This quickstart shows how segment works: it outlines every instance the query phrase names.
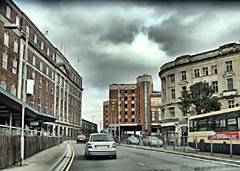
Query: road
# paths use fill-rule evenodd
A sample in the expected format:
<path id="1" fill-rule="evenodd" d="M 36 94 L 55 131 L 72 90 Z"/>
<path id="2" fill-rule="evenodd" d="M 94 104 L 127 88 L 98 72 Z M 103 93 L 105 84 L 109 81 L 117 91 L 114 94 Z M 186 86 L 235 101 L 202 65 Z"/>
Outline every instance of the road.
<path id="1" fill-rule="evenodd" d="M 105 157 L 100 157 L 88 160 L 85 159 L 84 154 L 84 144 L 79 144 L 73 143 L 74 150 L 75 152 L 75 156 L 74 160 L 70 169 L 72 171 L 204 171 L 208 170 L 215 171 L 239 171 L 240 168 L 235 167 L 226 165 L 212 161 L 205 161 L 198 159 L 188 158 L 171 154 L 159 152 L 150 151 L 118 146 L 118 159 L 112 159 Z"/>

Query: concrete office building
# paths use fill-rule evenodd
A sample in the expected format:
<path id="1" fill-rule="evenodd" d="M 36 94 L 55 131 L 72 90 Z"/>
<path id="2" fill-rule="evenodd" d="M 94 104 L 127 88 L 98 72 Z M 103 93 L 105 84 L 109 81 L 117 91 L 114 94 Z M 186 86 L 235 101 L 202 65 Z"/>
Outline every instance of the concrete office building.
<path id="1" fill-rule="evenodd" d="M 214 96 L 220 97 L 220 101 L 222 105 L 221 109 L 231 108 L 239 105 L 240 101 L 239 91 L 240 93 L 240 70 L 237 68 L 240 64 L 240 44 L 235 43 L 231 43 L 221 46 L 217 49 L 193 55 L 188 55 L 177 57 L 175 60 L 165 64 L 160 68 L 159 77 L 161 78 L 162 96 L 161 110 L 162 116 L 162 132 L 169 135 L 173 132 L 179 137 L 186 134 L 187 129 L 187 122 L 189 115 L 183 115 L 178 105 L 179 99 L 182 90 L 189 89 L 190 86 L 198 82 L 206 82 L 210 83 L 213 87 L 215 91 Z M 180 137 L 178 141 L 181 141 Z"/>

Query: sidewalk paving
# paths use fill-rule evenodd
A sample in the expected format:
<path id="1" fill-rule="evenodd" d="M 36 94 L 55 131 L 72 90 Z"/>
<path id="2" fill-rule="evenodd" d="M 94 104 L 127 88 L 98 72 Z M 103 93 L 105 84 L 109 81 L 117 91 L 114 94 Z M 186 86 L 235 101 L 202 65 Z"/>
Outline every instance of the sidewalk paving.
<path id="1" fill-rule="evenodd" d="M 158 148 L 158 147 L 138 146 L 134 145 L 120 144 L 122 146 L 128 147 L 141 149 L 145 150 L 149 150 L 163 152 L 168 153 L 185 156 L 198 158 L 205 159 L 213 161 L 217 161 L 224 162 L 231 164 L 239 165 L 240 167 L 240 156 L 238 155 L 232 155 L 232 158 L 230 158 L 230 154 L 226 154 L 214 153 L 213 154 L 212 156 L 210 152 L 199 152 L 199 150 L 196 154 L 195 149 L 190 150 L 186 152 L 180 151 L 176 145 L 176 150 L 173 150 L 173 147 L 169 147 L 166 149 L 165 149 L 162 147 Z"/>
<path id="2" fill-rule="evenodd" d="M 19 163 L 13 166 L 9 167 L 3 170 L 10 171 L 47 171 L 51 169 L 62 157 L 65 154 L 67 146 L 67 142 L 65 140 L 65 142 L 58 145 L 45 150 L 38 153 L 24 160 L 24 165 L 22 166 L 19 165 Z"/>

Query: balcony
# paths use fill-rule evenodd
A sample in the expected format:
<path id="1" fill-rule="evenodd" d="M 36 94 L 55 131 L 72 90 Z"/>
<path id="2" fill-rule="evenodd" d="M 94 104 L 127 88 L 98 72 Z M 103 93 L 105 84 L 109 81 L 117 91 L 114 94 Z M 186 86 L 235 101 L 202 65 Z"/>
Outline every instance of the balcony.
<path id="1" fill-rule="evenodd" d="M 220 94 L 224 97 L 229 96 L 235 96 L 239 93 L 237 93 L 237 89 L 232 89 L 234 90 L 225 90 Z"/>

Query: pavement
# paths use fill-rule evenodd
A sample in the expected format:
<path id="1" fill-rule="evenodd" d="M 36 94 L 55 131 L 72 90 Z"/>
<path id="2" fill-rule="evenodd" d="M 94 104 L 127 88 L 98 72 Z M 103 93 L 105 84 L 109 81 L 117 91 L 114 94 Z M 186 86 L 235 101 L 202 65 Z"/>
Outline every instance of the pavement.
<path id="1" fill-rule="evenodd" d="M 190 157 L 202 159 L 212 161 L 216 161 L 226 163 L 230 165 L 233 165 L 240 166 L 240 156 L 238 155 L 232 155 L 232 157 L 230 157 L 230 154 L 226 154 L 214 153 L 212 156 L 210 152 L 201 152 L 199 151 L 196 153 L 195 149 L 189 150 L 186 152 L 180 151 L 176 145 L 176 147 L 174 151 L 173 147 L 167 147 L 166 149 L 162 148 L 145 146 L 130 145 L 124 144 L 120 144 L 120 146 L 128 147 L 133 148 L 147 150 L 162 152 L 179 155 L 180 156 Z"/>
<path id="2" fill-rule="evenodd" d="M 22 166 L 19 165 L 19 163 L 10 167 L 4 169 L 4 170 L 9 171 L 52 171 L 57 167 L 59 163 L 61 163 L 63 159 L 67 153 L 67 143 L 69 143 L 69 141 L 66 141 L 56 146 L 49 148 L 34 155 L 24 160 L 24 165 Z"/>

